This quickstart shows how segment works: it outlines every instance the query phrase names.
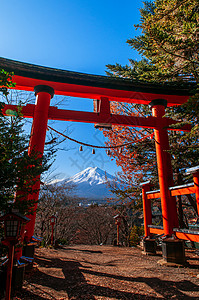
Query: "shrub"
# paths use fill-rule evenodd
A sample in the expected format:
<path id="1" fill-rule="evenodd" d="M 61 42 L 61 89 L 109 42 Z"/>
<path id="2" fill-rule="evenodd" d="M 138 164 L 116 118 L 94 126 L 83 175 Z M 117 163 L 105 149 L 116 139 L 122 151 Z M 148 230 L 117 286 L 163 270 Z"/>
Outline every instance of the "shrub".
<path id="1" fill-rule="evenodd" d="M 141 235 L 142 237 L 144 233 L 144 231 L 143 227 L 138 226 L 134 225 L 131 229 L 130 233 L 129 242 L 130 246 L 137 246 L 139 243 L 141 239 Z"/>

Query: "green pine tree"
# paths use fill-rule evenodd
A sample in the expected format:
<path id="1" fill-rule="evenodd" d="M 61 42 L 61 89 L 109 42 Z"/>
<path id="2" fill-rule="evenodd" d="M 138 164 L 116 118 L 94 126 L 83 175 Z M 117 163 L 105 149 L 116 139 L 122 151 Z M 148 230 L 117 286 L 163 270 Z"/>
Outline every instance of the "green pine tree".
<path id="1" fill-rule="evenodd" d="M 3 116 L 2 111 L 5 104 L 0 101 L 0 179 L 0 212 L 5 211 L 5 212 L 11 207 L 19 208 L 20 212 L 26 214 L 34 203 L 27 202 L 26 197 L 27 199 L 28 194 L 32 193 L 32 187 L 36 177 L 50 168 L 50 159 L 54 153 L 54 149 L 52 148 L 48 150 L 42 158 L 37 152 L 32 151 L 31 156 L 28 153 L 29 136 L 25 134 L 23 129 L 24 121 L 20 116 L 20 106 L 14 117 Z M 14 87 L 14 83 L 11 82 L 13 74 L 0 70 L 0 90 L 6 98 L 8 94 L 8 88 Z M 17 195 L 18 195 L 16 200 L 16 191 L 18 191 Z"/>
<path id="2" fill-rule="evenodd" d="M 140 23 L 135 27 L 142 32 L 137 37 L 127 40 L 127 43 L 134 49 L 138 51 L 142 58 L 140 61 L 129 59 L 129 64 L 124 66 L 117 63 L 114 65 L 107 65 L 108 70 L 107 75 L 111 76 L 151 82 L 167 83 L 169 89 L 169 83 L 183 86 L 188 85 L 192 91 L 193 95 L 186 103 L 180 106 L 167 109 L 167 116 L 180 121 L 182 123 L 191 123 L 192 127 L 191 132 L 186 133 L 170 131 L 169 135 L 172 161 L 176 184 L 186 183 L 190 178 L 183 175 L 185 168 L 195 166 L 199 164 L 199 149 L 198 145 L 199 137 L 198 123 L 199 119 L 199 93 L 198 89 L 199 79 L 199 64 L 198 60 L 199 56 L 199 5 L 198 0 L 156 0 L 154 1 L 145 1 L 143 9 L 140 10 L 141 16 Z M 131 158 L 130 163 L 135 165 L 135 169 L 148 164 L 149 168 L 143 168 L 143 178 L 152 178 L 157 184 L 157 172 L 153 172 L 156 165 L 154 143 L 147 138 L 145 141 L 129 146 L 131 152 L 134 156 L 133 163 Z M 142 105 L 128 104 L 128 114 L 149 115 L 149 107 Z M 196 204 L 194 199 L 189 196 L 189 200 L 196 214 Z M 118 104 L 118 109 L 122 106 L 123 111 L 126 104 Z M 110 137 L 114 134 L 105 132 L 106 137 Z M 115 157 L 119 160 L 119 154 L 112 152 Z M 134 176 L 135 182 L 141 178 Z M 134 135 L 133 129 L 131 130 L 132 137 Z"/>

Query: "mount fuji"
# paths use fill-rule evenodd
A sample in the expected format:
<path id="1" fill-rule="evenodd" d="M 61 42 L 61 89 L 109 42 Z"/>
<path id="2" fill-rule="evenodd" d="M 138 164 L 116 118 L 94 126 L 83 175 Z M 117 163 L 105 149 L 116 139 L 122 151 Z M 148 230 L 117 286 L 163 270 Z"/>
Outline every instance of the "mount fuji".
<path id="1" fill-rule="evenodd" d="M 75 188 L 74 192 L 78 197 L 85 198 L 94 202 L 100 203 L 105 202 L 106 198 L 115 197 L 115 195 L 111 193 L 110 188 L 109 188 L 107 183 L 119 183 L 118 179 L 114 176 L 113 176 L 108 173 L 97 167 L 88 167 L 88 168 L 80 172 L 69 178 L 64 180 L 64 183 L 69 184 L 74 184 Z"/>

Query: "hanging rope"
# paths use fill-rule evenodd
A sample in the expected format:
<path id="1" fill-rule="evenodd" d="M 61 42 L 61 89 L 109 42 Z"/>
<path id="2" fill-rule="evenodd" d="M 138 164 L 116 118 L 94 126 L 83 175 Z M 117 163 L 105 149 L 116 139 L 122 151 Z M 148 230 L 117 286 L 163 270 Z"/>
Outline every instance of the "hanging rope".
<path id="1" fill-rule="evenodd" d="M 50 126 L 48 126 L 48 130 L 49 129 L 66 138 L 72 141 L 81 145 L 82 145 L 94 148 L 105 149 L 110 149 L 119 148 L 135 143 L 139 142 L 149 137 L 152 138 L 154 134 L 154 133 L 148 135 L 140 139 L 133 141 L 118 145 L 114 146 L 100 146 L 89 144 L 83 142 L 77 141 L 77 140 L 70 137 L 58 131 Z"/>

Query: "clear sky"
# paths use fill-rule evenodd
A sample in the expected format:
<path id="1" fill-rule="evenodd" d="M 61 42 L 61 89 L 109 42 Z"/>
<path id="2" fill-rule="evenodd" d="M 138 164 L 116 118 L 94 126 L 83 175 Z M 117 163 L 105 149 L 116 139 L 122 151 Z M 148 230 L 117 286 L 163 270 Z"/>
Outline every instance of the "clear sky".
<path id="1" fill-rule="evenodd" d="M 137 34 L 133 25 L 139 23 L 139 10 L 142 6 L 142 0 L 107 0 L 96 1 L 90 0 L 59 0 L 55 1 L 49 0 L 22 0 L 18 1 L 14 0 L 1 0 L 0 21 L 1 19 L 1 39 L 0 56 L 7 58 L 40 65 L 68 70 L 100 75 L 105 75 L 106 64 L 114 64 L 117 62 L 123 64 L 128 63 L 128 58 L 139 59 L 139 55 L 126 44 L 126 40 Z M 59 151 L 53 167 L 56 173 L 60 173 L 60 176 L 70 176 L 90 166 L 97 166 L 112 174 L 120 170 L 116 165 L 106 154 L 104 150 L 97 150 L 95 155 L 91 154 L 92 149 L 84 147 L 83 153 L 78 151 L 79 145 L 71 142 L 67 142 L 62 146 L 69 151 Z M 103 145 L 104 141 L 102 133 L 94 129 L 94 125 L 90 124 L 62 122 L 56 122 L 53 127 L 63 132 L 69 126 L 70 136 L 78 140 L 98 145 Z M 67 109 L 93 111 L 92 99 L 77 99 L 69 97 L 65 100 Z"/>

